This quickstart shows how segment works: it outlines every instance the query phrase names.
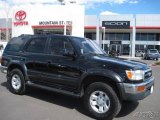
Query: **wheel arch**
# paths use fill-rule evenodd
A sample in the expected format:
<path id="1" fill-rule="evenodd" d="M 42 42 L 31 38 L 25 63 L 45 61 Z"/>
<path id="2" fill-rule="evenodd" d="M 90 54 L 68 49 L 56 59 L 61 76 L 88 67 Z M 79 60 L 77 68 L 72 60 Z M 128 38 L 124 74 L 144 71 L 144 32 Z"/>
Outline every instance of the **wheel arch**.
<path id="1" fill-rule="evenodd" d="M 7 76 L 9 76 L 9 73 L 14 69 L 19 69 L 22 73 L 24 76 L 25 77 L 26 77 L 26 73 L 25 68 L 22 64 L 16 63 L 10 63 L 8 66 L 7 72 Z"/>
<path id="2" fill-rule="evenodd" d="M 97 82 L 102 82 L 111 86 L 116 93 L 119 98 L 121 99 L 122 97 L 122 95 L 119 87 L 121 87 L 117 85 L 118 81 L 119 80 L 115 79 L 117 77 L 107 76 L 106 76 L 98 74 L 90 74 L 92 75 L 87 75 L 83 80 L 80 86 L 80 90 L 81 92 L 85 92 L 86 88 L 91 84 Z"/>

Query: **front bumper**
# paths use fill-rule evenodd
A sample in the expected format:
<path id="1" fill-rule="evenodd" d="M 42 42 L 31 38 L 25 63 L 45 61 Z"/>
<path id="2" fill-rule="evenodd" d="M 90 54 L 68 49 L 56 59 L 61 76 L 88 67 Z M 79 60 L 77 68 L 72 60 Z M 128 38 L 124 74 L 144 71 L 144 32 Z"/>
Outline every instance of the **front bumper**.
<path id="1" fill-rule="evenodd" d="M 124 100 L 128 100 L 135 101 L 144 99 L 146 97 L 152 93 L 153 93 L 154 83 L 154 79 L 153 77 L 141 83 L 134 84 L 130 83 L 119 83 L 121 87 L 122 91 L 121 89 L 122 93 L 121 91 L 122 95 L 122 99 Z M 145 89 L 140 89 L 142 90 L 138 89 L 138 88 L 142 87 Z"/>
<path id="2" fill-rule="evenodd" d="M 1 72 L 6 74 L 7 72 L 7 67 L 3 66 L 0 65 L 0 68 Z"/>

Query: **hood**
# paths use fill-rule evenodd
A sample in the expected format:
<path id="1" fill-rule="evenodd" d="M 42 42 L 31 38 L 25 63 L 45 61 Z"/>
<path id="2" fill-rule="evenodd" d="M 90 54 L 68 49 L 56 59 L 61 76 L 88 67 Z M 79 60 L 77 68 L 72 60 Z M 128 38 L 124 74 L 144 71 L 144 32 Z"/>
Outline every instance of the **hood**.
<path id="1" fill-rule="evenodd" d="M 133 60 L 124 59 L 122 58 L 112 57 L 101 55 L 94 55 L 91 57 L 95 60 L 102 61 L 106 63 L 106 64 L 115 65 L 128 67 L 132 69 L 136 69 L 145 70 L 149 68 L 147 64 L 145 63 Z"/>

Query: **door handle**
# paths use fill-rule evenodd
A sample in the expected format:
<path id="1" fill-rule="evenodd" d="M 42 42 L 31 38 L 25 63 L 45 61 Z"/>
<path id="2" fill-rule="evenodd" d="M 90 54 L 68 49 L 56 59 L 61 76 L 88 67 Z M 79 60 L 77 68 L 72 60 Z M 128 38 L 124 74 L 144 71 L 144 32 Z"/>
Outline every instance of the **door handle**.
<path id="1" fill-rule="evenodd" d="M 52 62 L 51 61 L 47 61 L 47 64 L 51 64 Z"/>

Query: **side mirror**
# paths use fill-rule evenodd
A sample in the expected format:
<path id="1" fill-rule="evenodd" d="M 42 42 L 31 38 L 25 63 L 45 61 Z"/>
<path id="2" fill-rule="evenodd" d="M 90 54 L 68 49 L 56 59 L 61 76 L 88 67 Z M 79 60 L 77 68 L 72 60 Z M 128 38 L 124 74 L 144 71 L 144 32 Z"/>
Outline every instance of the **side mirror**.
<path id="1" fill-rule="evenodd" d="M 75 57 L 75 53 L 73 49 L 63 49 L 63 56 L 71 57 Z"/>

